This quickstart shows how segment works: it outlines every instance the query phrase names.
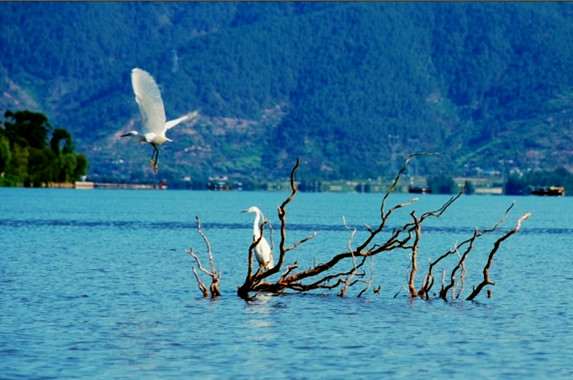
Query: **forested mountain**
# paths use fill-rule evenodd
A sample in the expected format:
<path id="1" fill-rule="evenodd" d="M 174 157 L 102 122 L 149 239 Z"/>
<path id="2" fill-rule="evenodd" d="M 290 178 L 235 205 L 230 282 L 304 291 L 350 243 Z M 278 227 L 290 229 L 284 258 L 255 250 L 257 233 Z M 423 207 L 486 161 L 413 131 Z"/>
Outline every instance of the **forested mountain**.
<path id="1" fill-rule="evenodd" d="M 393 174 L 404 157 L 415 151 L 436 151 L 441 157 L 416 161 L 416 174 L 471 174 L 477 167 L 506 171 L 514 169 L 573 167 L 573 3 L 432 3 L 218 2 L 1 2 L 0 7 L 0 87 L 0 110 L 43 112 L 55 126 L 70 130 L 77 151 L 86 154 L 90 164 L 88 178 L 111 181 L 179 181 L 186 176 L 198 180 L 215 175 L 268 179 L 285 177 L 297 156 L 301 158 L 300 176 L 310 179 L 359 179 Z M 130 83 L 130 70 L 136 66 L 151 72 L 161 87 L 168 120 L 200 108 L 199 119 L 168 131 L 174 142 L 163 144 L 158 175 L 153 174 L 148 160 L 152 150 L 148 145 L 135 145 L 118 137 L 138 125 L 140 120 Z"/>

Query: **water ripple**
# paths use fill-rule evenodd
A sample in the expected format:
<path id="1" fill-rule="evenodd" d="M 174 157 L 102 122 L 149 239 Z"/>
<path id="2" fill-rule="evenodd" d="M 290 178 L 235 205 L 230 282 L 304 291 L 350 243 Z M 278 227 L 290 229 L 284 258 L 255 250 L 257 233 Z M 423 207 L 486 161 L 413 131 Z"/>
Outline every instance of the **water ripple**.
<path id="1" fill-rule="evenodd" d="M 350 294 L 363 288 L 360 282 L 343 298 L 325 291 L 308 294 L 289 293 L 275 297 L 259 295 L 247 303 L 236 296 L 237 287 L 245 279 L 246 246 L 250 241 L 251 218 L 231 217 L 223 210 L 221 196 L 234 196 L 239 204 L 275 204 L 276 194 L 206 193 L 201 195 L 200 210 L 216 210 L 202 222 L 215 251 L 215 264 L 221 272 L 221 297 L 214 301 L 201 297 L 191 270 L 193 262 L 183 251 L 189 245 L 202 247 L 203 241 L 194 233 L 196 222 L 183 211 L 180 200 L 194 192 L 74 192 L 10 190 L 13 201 L 0 203 L 0 378 L 87 378 L 104 379 L 155 378 L 259 378 L 288 379 L 311 378 L 570 378 L 573 374 L 571 347 L 573 318 L 566 291 L 573 280 L 570 250 L 573 222 L 566 212 L 568 197 L 550 210 L 547 199 L 524 199 L 536 214 L 524 225 L 517 238 L 507 242 L 511 249 L 497 255 L 491 271 L 493 298 L 480 297 L 479 302 L 410 299 L 406 290 L 409 259 L 407 251 L 372 259 L 373 286 L 382 285 L 379 295 L 370 291 L 359 299 Z M 322 194 L 298 200 L 310 216 L 301 219 L 289 214 L 289 230 L 301 231 L 290 238 L 321 230 L 326 239 L 317 239 L 288 254 L 288 262 L 298 261 L 302 270 L 314 259 L 346 248 L 346 236 L 339 245 L 337 234 L 349 235 L 337 218 L 325 218 L 316 205 Z M 430 220 L 424 231 L 432 235 L 419 254 L 432 256 L 441 253 L 443 241 L 452 234 L 472 235 L 474 224 L 489 227 L 500 215 L 488 211 L 492 202 L 506 203 L 504 198 L 475 197 L 461 207 L 457 219 Z M 490 249 L 477 246 L 467 264 L 467 289 L 480 280 L 483 261 Z M 337 195 L 336 200 L 353 209 L 360 207 L 363 197 Z M 140 207 L 152 198 L 164 201 L 160 211 Z M 496 235 L 514 226 L 508 219 Z M 421 274 L 427 269 L 426 260 L 420 259 Z M 59 204 L 52 199 L 54 193 L 64 198 Z M 393 220 L 388 232 L 400 223 Z M 276 234 L 280 224 L 272 222 Z M 419 286 L 422 274 L 415 279 Z"/>
<path id="2" fill-rule="evenodd" d="M 9 227 L 13 228 L 26 227 L 39 227 L 43 226 L 56 227 L 77 227 L 131 229 L 154 229 L 179 230 L 196 229 L 198 225 L 194 222 L 178 222 L 164 221 L 164 222 L 124 220 L 86 220 L 64 219 L 0 219 L 0 227 Z M 288 223 L 287 228 L 292 231 L 349 231 L 342 225 L 320 224 L 304 224 Z M 538 227 L 534 228 L 522 228 L 519 234 L 538 235 L 568 235 L 573 233 L 573 228 L 553 227 Z M 423 226 L 424 232 L 447 233 L 472 233 L 475 227 L 445 226 Z M 204 223 L 203 221 L 202 226 L 203 230 L 213 229 L 236 230 L 247 230 L 251 228 L 249 223 Z M 396 225 L 387 227 L 385 231 L 392 231 L 403 226 Z M 512 228 L 499 228 L 499 232 L 503 233 L 508 231 Z"/>

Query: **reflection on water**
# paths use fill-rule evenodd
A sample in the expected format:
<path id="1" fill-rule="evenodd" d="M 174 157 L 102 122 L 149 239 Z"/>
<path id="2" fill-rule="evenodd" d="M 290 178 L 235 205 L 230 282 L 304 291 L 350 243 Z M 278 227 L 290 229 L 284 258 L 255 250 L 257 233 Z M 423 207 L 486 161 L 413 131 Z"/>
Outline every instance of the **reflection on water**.
<path id="1" fill-rule="evenodd" d="M 35 189 L 0 189 L 0 373 L 2 378 L 182 378 L 340 378 L 344 377 L 569 378 L 573 375 L 570 327 L 573 323 L 566 291 L 570 286 L 572 228 L 571 199 L 520 197 L 501 231 L 508 230 L 524 212 L 533 212 L 520 232 L 507 241 L 497 255 L 490 275 L 496 283 L 491 300 L 483 297 L 477 302 L 408 299 L 405 289 L 408 252 L 375 259 L 375 285 L 381 285 L 381 294 L 368 293 L 362 298 L 317 294 L 273 296 L 260 295 L 247 304 L 234 294 L 246 274 L 246 257 L 252 221 L 238 211 L 257 203 L 278 230 L 279 223 L 274 210 L 284 199 L 285 193 L 221 193 L 178 191 L 87 191 Z M 288 260 L 309 264 L 346 248 L 349 232 L 343 228 L 342 215 L 354 226 L 375 225 L 379 214 L 380 194 L 299 194 L 287 212 L 290 243 L 317 230 L 318 237 L 289 254 Z M 434 257 L 472 234 L 474 227 L 493 227 L 513 199 L 502 197 L 464 197 L 440 219 L 431 220 L 423 231 L 421 253 Z M 212 245 L 217 269 L 222 271 L 221 288 L 223 295 L 215 301 L 201 298 L 191 271 L 192 260 L 184 251 L 192 246 L 201 256 L 205 245 L 196 232 L 195 215 L 199 216 Z M 475 262 L 468 262 L 468 270 L 480 275 L 484 257 L 491 248 L 491 239 L 475 250 Z M 423 212 L 442 203 L 447 197 L 427 196 L 412 207 Z M 409 218 L 407 209 L 390 222 L 396 227 Z M 406 201 L 407 195 L 396 195 L 396 202 Z M 423 271 L 427 261 L 420 262 Z"/>

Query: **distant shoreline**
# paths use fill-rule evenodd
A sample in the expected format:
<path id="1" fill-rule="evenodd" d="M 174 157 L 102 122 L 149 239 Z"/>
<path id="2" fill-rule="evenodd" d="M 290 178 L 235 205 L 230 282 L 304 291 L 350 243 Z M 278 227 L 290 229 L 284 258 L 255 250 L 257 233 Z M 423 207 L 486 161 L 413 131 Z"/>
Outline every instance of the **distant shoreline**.
<path id="1" fill-rule="evenodd" d="M 73 183 L 49 183 L 48 186 L 44 185 L 40 188 L 58 188 L 88 190 L 95 189 L 119 189 L 142 190 L 165 190 L 169 188 L 165 183 L 155 184 L 113 183 L 105 183 L 89 181 L 77 181 Z M 336 181 L 331 182 L 325 181 L 314 187 L 305 186 L 298 182 L 299 190 L 303 192 L 339 192 L 348 193 L 355 192 L 360 193 L 365 192 L 380 193 L 385 191 L 385 186 L 381 184 L 371 184 L 367 190 L 365 185 L 355 181 L 342 181 L 339 183 Z M 503 188 L 499 186 L 479 186 L 474 189 L 474 194 L 479 195 L 504 195 Z M 265 191 L 285 191 L 290 190 L 289 184 L 285 182 L 274 182 L 270 181 L 266 187 L 258 190 Z M 230 186 L 224 189 L 214 189 L 210 188 L 206 185 L 204 190 L 213 191 L 244 191 L 241 187 L 236 188 Z M 403 183 L 396 188 L 396 193 L 408 193 L 408 183 Z M 179 189 L 177 186 L 172 189 Z"/>

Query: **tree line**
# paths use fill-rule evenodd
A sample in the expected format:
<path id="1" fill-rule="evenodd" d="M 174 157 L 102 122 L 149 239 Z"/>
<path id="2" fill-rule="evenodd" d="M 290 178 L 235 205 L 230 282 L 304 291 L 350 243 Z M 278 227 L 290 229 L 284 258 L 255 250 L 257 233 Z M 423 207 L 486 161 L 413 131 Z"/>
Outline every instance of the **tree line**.
<path id="1" fill-rule="evenodd" d="M 532 190 L 537 188 L 554 186 L 563 187 L 570 190 L 573 189 L 573 174 L 563 167 L 561 167 L 552 171 L 542 170 L 532 171 L 522 174 L 515 173 L 510 175 L 506 181 L 504 190 L 506 195 L 526 195 L 531 194 Z"/>
<path id="2" fill-rule="evenodd" d="M 4 113 L 5 119 L 4 124 L 0 126 L 0 186 L 18 186 L 35 187 L 46 186 L 54 182 L 74 182 L 87 173 L 88 161 L 84 154 L 75 153 L 71 133 L 67 130 L 60 127 L 54 128 L 44 114 L 26 110 L 14 112 L 9 110 Z"/>

